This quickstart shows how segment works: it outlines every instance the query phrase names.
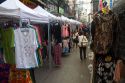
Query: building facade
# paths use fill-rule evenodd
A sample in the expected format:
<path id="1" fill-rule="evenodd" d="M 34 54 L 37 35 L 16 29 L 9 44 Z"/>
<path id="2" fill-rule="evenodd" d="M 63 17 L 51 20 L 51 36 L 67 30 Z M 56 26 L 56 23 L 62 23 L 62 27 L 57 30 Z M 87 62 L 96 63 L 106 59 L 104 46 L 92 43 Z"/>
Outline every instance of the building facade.
<path id="1" fill-rule="evenodd" d="M 46 4 L 40 0 L 19 0 L 27 6 L 33 9 L 39 5 L 43 8 L 47 7 L 46 6 Z"/>
<path id="2" fill-rule="evenodd" d="M 68 3 L 65 2 L 64 4 L 64 2 L 60 3 L 62 1 L 58 0 L 54 1 L 56 2 L 49 0 L 44 0 L 44 2 L 45 2 L 47 6 L 46 10 L 58 16 L 59 14 L 59 16 L 62 15 L 68 16 L 69 14 L 69 8 Z M 60 4 L 62 5 L 59 5 Z"/>
<path id="3" fill-rule="evenodd" d="M 75 10 L 75 6 L 76 0 L 68 0 L 69 10 L 69 14 L 70 18 L 75 18 L 76 11 Z"/>
<path id="4" fill-rule="evenodd" d="M 91 12 L 91 0 L 76 0 L 76 18 L 81 21 L 84 22 L 88 22 L 89 21 L 89 17 L 88 17 Z"/>
<path id="5" fill-rule="evenodd" d="M 91 2 L 92 8 L 92 12 L 93 14 L 98 11 L 98 8 L 99 0 L 92 0 Z"/>

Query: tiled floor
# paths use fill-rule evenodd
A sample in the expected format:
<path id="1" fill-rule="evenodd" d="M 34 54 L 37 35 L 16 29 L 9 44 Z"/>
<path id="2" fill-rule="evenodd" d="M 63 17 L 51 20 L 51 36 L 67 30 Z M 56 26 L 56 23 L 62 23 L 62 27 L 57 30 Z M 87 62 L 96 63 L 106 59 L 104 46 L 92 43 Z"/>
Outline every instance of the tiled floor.
<path id="1" fill-rule="evenodd" d="M 90 74 L 88 68 L 88 61 L 86 60 L 80 61 L 79 54 L 79 49 L 75 49 L 69 56 L 63 57 L 62 58 L 62 64 L 60 68 L 54 68 L 50 69 L 44 68 L 39 69 L 41 68 L 35 70 L 35 75 L 36 83 L 90 83 Z"/>

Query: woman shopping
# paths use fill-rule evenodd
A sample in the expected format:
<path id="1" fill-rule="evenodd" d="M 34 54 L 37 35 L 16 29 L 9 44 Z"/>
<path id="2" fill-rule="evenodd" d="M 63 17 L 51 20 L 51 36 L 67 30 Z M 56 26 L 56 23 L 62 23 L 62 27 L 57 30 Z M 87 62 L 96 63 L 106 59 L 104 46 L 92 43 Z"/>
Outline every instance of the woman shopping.
<path id="1" fill-rule="evenodd" d="M 88 41 L 84 33 L 85 32 L 79 32 L 79 38 L 78 36 L 79 41 L 78 46 L 79 46 L 80 54 L 80 59 L 83 60 L 83 52 L 84 54 L 84 60 L 86 57 L 86 46 L 87 48 Z"/>

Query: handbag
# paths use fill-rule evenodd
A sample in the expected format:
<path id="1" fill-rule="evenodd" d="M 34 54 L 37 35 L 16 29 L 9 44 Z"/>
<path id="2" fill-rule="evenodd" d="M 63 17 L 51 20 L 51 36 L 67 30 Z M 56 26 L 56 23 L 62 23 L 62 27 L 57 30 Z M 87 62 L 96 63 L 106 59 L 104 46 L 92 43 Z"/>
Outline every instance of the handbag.
<path id="1" fill-rule="evenodd" d="M 86 47 L 88 44 L 88 42 L 84 42 L 84 36 L 81 43 L 81 47 Z"/>

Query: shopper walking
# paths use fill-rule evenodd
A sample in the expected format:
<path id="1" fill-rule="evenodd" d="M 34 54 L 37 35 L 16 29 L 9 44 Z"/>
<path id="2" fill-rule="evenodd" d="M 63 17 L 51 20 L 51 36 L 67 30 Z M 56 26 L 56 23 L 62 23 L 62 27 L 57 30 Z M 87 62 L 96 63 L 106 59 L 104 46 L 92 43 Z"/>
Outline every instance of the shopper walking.
<path id="1" fill-rule="evenodd" d="M 88 42 L 87 37 L 86 39 L 85 33 L 81 31 L 80 33 L 79 31 L 79 38 L 78 36 L 79 43 L 78 43 L 80 54 L 80 59 L 83 60 L 83 52 L 84 54 L 84 60 L 86 57 L 86 49 Z"/>
<path id="2" fill-rule="evenodd" d="M 78 38 L 79 34 L 77 30 L 76 30 L 74 35 L 75 35 L 74 39 L 75 38 L 74 42 L 75 42 L 76 49 L 79 41 Z"/>

